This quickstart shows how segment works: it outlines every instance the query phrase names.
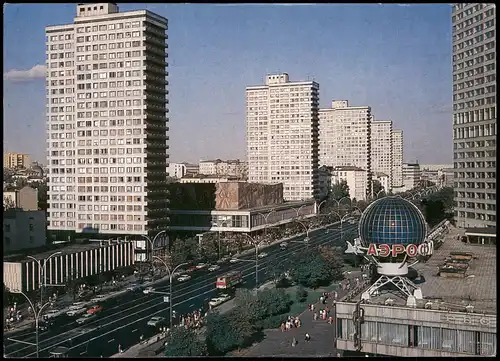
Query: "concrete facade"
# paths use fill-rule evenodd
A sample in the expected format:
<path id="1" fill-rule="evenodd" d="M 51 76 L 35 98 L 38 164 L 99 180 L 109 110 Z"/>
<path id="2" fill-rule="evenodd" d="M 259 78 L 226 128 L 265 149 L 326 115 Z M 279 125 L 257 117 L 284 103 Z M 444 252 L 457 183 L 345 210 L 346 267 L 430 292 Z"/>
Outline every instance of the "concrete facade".
<path id="1" fill-rule="evenodd" d="M 496 142 L 497 128 L 496 67 L 496 40 L 495 27 L 496 15 L 495 4 L 460 3 L 453 5 L 452 15 L 453 33 L 453 145 L 455 177 L 454 183 L 455 219 L 460 227 L 496 226 Z"/>
<path id="2" fill-rule="evenodd" d="M 421 174 L 420 165 L 415 163 L 404 163 L 403 166 L 403 182 L 405 189 L 406 190 L 410 190 L 418 186 L 419 183 L 421 179 Z"/>
<path id="3" fill-rule="evenodd" d="M 371 127 L 372 119 L 371 108 L 368 106 L 349 106 L 348 100 L 333 100 L 331 108 L 325 109 L 320 109 L 320 164 L 333 167 L 344 166 L 358 167 L 366 171 L 364 174 L 366 178 L 365 182 L 368 186 L 370 192 L 371 186 L 372 160 L 371 151 Z"/>
<path id="4" fill-rule="evenodd" d="M 393 162 L 392 169 L 393 167 L 392 174 L 392 187 L 395 188 L 404 186 L 403 179 L 403 130 L 392 130 L 392 143 L 393 157 L 392 155 Z"/>
<path id="5" fill-rule="evenodd" d="M 222 160 L 219 159 L 215 160 L 208 160 L 200 161 L 199 166 L 199 173 L 205 175 L 230 176 L 236 177 L 243 180 L 247 179 L 248 167 L 247 162 L 241 161 L 239 159 L 233 160 Z"/>
<path id="6" fill-rule="evenodd" d="M 18 153 L 14 152 L 6 152 L 8 153 L 4 153 L 4 167 L 13 169 L 16 168 L 29 168 L 31 165 L 31 158 L 29 154 Z"/>
<path id="7" fill-rule="evenodd" d="M 52 231 L 73 231 L 78 233 L 86 229 L 94 229 L 101 233 L 113 235 L 140 235 L 164 228 L 168 225 L 167 212 L 166 172 L 168 159 L 168 116 L 166 57 L 167 19 L 145 10 L 121 12 L 115 3 L 77 4 L 77 15 L 72 24 L 50 26 L 46 27 L 48 160 L 49 182 L 48 229 Z M 117 222 L 117 213 L 125 216 L 122 222 Z"/>
<path id="8" fill-rule="evenodd" d="M 377 173 L 385 173 L 389 178 L 388 187 L 384 189 L 389 192 L 392 188 L 393 178 L 393 144 L 392 140 L 393 126 L 392 121 L 388 120 L 375 120 L 371 122 L 371 156 L 372 162 L 371 166 L 372 174 Z"/>
<path id="9" fill-rule="evenodd" d="M 246 87 L 246 96 L 248 181 L 255 183 L 284 183 L 284 200 L 293 201 L 309 199 L 318 195 L 318 149 L 319 145 L 318 130 L 319 84 L 313 81 L 290 82 L 288 74 L 267 75 L 265 85 Z"/>
<path id="10" fill-rule="evenodd" d="M 356 198 L 356 200 L 363 200 L 367 199 L 369 188 L 367 181 L 366 170 L 362 169 L 358 167 L 346 166 L 339 166 L 333 168 L 331 179 L 332 185 L 338 183 L 342 181 L 346 181 L 349 188 L 349 195 L 351 199 Z"/>
<path id="11" fill-rule="evenodd" d="M 75 245 L 33 256 L 37 259 L 40 260 L 43 268 L 45 258 L 48 259 L 45 269 L 45 278 L 47 284 L 65 284 L 69 278 L 77 279 L 90 276 L 104 272 L 113 270 L 117 268 L 129 266 L 134 264 L 134 246 L 132 242 L 114 241 L 108 243 L 98 244 Z M 4 261 L 4 283 L 11 290 L 33 291 L 40 287 L 43 277 L 43 272 L 39 268 L 38 262 L 30 259 L 18 261 Z M 62 252 L 62 254 L 47 258 L 56 251 Z"/>
<path id="12" fill-rule="evenodd" d="M 179 179 L 185 176 L 187 172 L 186 165 L 187 164 L 181 163 L 169 163 L 168 169 L 168 173 L 170 177 L 173 177 Z"/>
<path id="13" fill-rule="evenodd" d="M 26 186 L 18 190 L 3 193 L 4 208 L 9 208 L 9 207 L 21 209 L 25 211 L 38 211 L 38 190 L 33 188 L 29 186 Z"/>
<path id="14" fill-rule="evenodd" d="M 31 248 L 35 248 L 43 246 L 46 244 L 46 216 L 44 211 L 25 211 L 21 209 L 9 209 L 3 213 L 3 252 L 7 252 L 18 251 Z"/>

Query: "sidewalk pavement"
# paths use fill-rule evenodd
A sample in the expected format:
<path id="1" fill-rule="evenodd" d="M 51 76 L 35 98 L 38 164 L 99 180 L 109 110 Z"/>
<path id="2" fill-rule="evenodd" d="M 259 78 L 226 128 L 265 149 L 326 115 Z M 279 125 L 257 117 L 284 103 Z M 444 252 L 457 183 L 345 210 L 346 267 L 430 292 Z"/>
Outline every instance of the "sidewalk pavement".
<path id="1" fill-rule="evenodd" d="M 318 319 L 314 320 L 313 313 L 307 309 L 298 315 L 302 327 L 283 332 L 279 329 L 265 330 L 265 339 L 240 352 L 236 352 L 231 356 L 248 356 L 301 357 L 324 356 L 335 356 L 337 351 L 334 349 L 333 340 L 334 324 L 328 324 L 326 320 Z M 331 310 L 333 298 L 329 296 L 325 306 L 318 301 L 314 306 L 314 310 L 318 311 L 326 306 Z M 355 277 L 361 279 L 361 271 L 354 271 L 346 277 L 354 284 Z M 349 291 L 340 289 L 337 290 L 337 300 L 339 301 L 347 295 Z M 304 338 L 306 332 L 310 334 L 311 342 L 306 342 Z M 290 346 L 294 337 L 298 342 L 295 347 Z M 320 287 L 317 291 L 323 291 Z"/>
<path id="2" fill-rule="evenodd" d="M 134 358 L 150 356 L 154 356 L 158 353 L 156 352 L 165 346 L 164 345 L 166 339 L 166 335 L 162 334 L 162 335 L 158 334 L 146 340 L 141 343 L 136 344 L 125 350 L 121 353 L 117 353 L 109 357 L 112 358 Z"/>

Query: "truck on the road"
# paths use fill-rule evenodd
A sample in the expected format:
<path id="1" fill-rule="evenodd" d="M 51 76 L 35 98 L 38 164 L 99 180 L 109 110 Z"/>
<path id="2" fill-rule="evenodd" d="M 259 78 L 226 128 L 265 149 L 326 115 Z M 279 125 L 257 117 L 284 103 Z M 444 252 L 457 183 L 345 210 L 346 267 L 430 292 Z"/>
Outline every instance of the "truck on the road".
<path id="1" fill-rule="evenodd" d="M 232 271 L 218 277 L 216 281 L 216 288 L 219 289 L 226 289 L 231 288 L 238 284 L 242 282 L 243 279 L 241 271 Z"/>

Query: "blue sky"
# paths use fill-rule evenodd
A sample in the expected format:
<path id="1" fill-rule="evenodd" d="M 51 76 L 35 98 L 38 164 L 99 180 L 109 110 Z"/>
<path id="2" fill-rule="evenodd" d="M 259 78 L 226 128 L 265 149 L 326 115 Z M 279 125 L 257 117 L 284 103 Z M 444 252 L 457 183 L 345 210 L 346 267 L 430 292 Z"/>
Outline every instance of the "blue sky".
<path id="1" fill-rule="evenodd" d="M 430 164 L 452 163 L 451 6 L 446 4 L 398 5 L 278 5 L 119 4 L 121 11 L 148 9 L 169 19 L 169 57 L 171 161 L 194 161 L 211 158 L 245 158 L 245 86 L 262 84 L 267 73 L 287 72 L 292 80 L 315 79 L 320 85 L 320 107 L 329 107 L 332 99 L 347 99 L 353 105 L 370 105 L 377 120 L 393 119 L 394 127 L 404 131 L 404 160 Z M 45 99 L 44 80 L 35 75 L 23 82 L 6 80 L 5 73 L 14 70 L 28 70 L 45 62 L 45 26 L 72 22 L 76 12 L 76 4 L 6 4 L 4 8 L 4 151 L 29 152 L 37 159 L 45 163 Z"/>

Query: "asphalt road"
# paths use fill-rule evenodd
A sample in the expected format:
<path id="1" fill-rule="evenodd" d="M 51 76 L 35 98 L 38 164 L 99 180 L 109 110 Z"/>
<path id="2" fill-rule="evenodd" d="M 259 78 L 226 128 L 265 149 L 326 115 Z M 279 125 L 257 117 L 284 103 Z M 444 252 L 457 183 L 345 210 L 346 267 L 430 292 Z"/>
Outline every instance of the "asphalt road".
<path id="1" fill-rule="evenodd" d="M 159 332 L 146 324 L 152 316 L 162 316 L 169 322 L 169 304 L 163 302 L 163 296 L 156 294 L 145 295 L 141 292 L 129 293 L 102 303 L 103 309 L 96 317 L 79 326 L 75 321 L 80 316 L 72 317 L 61 315 L 55 321 L 55 325 L 48 331 L 40 334 L 39 342 L 40 348 L 40 357 L 48 357 L 51 350 L 58 346 L 70 347 L 68 357 L 108 357 L 118 352 L 118 345 L 125 349 L 139 342 L 141 334 L 145 339 Z M 195 271 L 189 281 L 181 283 L 174 281 L 173 290 L 174 309 L 177 315 L 185 314 L 195 309 L 206 307 L 209 300 L 220 292 L 215 288 L 216 277 L 231 270 L 241 270 L 245 281 L 240 287 L 255 288 L 255 262 L 241 261 L 235 264 L 224 264 L 217 272 Z M 287 250 L 280 250 L 278 243 L 263 250 L 269 255 L 259 260 L 259 283 L 267 279 L 266 268 L 270 265 L 286 258 L 293 252 L 299 251 L 307 246 L 302 242 L 305 236 L 297 236 L 289 241 Z M 340 245 L 340 225 L 335 225 L 327 234 L 324 229 L 310 232 L 309 247 L 328 243 Z M 16 343 L 4 338 L 4 352 L 7 357 L 36 357 L 35 346 Z M 27 342 L 35 342 L 34 329 L 8 335 L 9 337 Z M 168 280 L 154 285 L 156 291 L 169 292 Z M 353 229 L 358 225 L 343 224 L 343 232 Z M 251 254 L 241 257 L 242 260 L 253 260 L 255 256 Z"/>

